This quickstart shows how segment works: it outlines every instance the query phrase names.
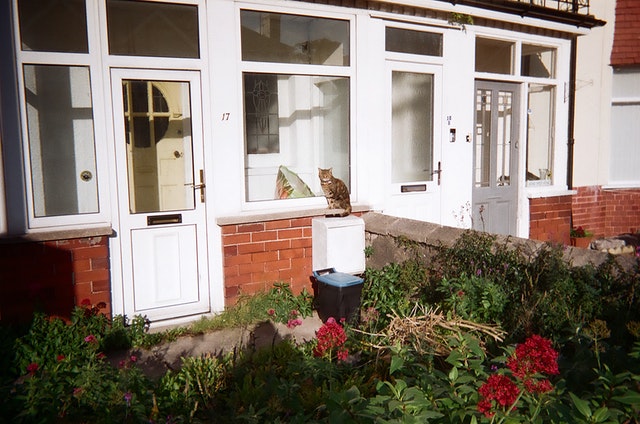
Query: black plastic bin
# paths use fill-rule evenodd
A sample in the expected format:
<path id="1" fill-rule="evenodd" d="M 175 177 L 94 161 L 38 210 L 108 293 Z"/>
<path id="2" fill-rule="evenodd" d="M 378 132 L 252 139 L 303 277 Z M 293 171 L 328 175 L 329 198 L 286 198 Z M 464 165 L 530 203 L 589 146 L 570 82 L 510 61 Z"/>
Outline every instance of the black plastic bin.
<path id="1" fill-rule="evenodd" d="M 332 317 L 339 322 L 343 319 L 350 323 L 356 323 L 359 318 L 359 311 L 363 282 L 362 278 L 350 274 L 338 272 L 333 268 L 329 268 L 323 270 L 313 271 L 313 275 L 316 281 L 315 287 L 315 305 L 320 318 L 324 323 L 328 318 Z"/>

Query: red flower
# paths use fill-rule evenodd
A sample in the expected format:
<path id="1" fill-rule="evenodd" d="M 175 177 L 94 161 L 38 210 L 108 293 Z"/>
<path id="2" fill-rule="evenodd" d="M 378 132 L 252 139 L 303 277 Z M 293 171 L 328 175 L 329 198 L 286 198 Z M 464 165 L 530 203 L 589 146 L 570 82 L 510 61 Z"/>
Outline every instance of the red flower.
<path id="1" fill-rule="evenodd" d="M 83 298 L 81 302 L 81 306 L 91 306 L 91 300 L 88 298 Z"/>
<path id="2" fill-rule="evenodd" d="M 323 356 L 328 352 L 331 353 L 331 351 L 340 347 L 346 342 L 346 334 L 342 326 L 336 322 L 334 318 L 330 317 L 316 333 L 318 343 L 314 351 L 314 356 L 318 357 Z"/>
<path id="3" fill-rule="evenodd" d="M 559 374 L 557 359 L 559 354 L 552 347 L 551 341 L 542 337 L 534 334 L 523 343 L 518 345 L 516 349 L 515 354 L 508 359 L 507 365 L 516 377 L 525 380 L 537 373 L 552 375 Z"/>
<path id="4" fill-rule="evenodd" d="M 65 359 L 65 355 L 60 354 L 56 356 L 58 357 L 56 358 L 58 362 L 60 362 L 64 360 Z"/>
<path id="5" fill-rule="evenodd" d="M 479 393 L 484 399 L 489 401 L 494 400 L 500 405 L 504 407 L 511 406 L 517 399 L 520 392 L 518 388 L 507 376 L 499 374 L 492 374 L 484 384 L 479 388 Z"/>
<path id="6" fill-rule="evenodd" d="M 96 337 L 94 335 L 90 334 L 84 338 L 84 341 L 88 343 L 96 343 L 97 341 Z"/>
<path id="7" fill-rule="evenodd" d="M 272 308 L 267 311 L 268 315 L 272 316 L 275 315 L 275 309 Z"/>
<path id="8" fill-rule="evenodd" d="M 552 390 L 553 388 L 549 380 L 546 379 L 538 381 L 531 379 L 524 381 L 524 385 L 527 391 L 531 393 L 536 393 L 540 394 L 548 392 Z"/>
<path id="9" fill-rule="evenodd" d="M 34 375 L 37 370 L 38 372 L 39 366 L 37 363 L 33 362 L 26 367 L 26 371 L 31 375 Z"/>
<path id="10" fill-rule="evenodd" d="M 341 348 L 337 351 L 336 356 L 339 361 L 346 361 L 348 357 L 348 350 L 344 348 Z"/>
<path id="11" fill-rule="evenodd" d="M 492 411 L 493 407 L 492 402 L 486 399 L 482 399 L 484 400 L 479 401 L 477 407 L 478 411 L 484 414 L 486 417 L 491 418 L 496 413 Z"/>

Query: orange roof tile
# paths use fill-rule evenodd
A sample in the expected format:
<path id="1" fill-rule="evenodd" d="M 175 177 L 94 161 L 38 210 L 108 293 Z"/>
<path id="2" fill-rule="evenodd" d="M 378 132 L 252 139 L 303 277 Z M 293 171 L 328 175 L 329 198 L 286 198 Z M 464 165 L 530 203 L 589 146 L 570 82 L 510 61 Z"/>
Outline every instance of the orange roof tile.
<path id="1" fill-rule="evenodd" d="M 621 66 L 640 65 L 640 0 L 617 0 L 616 5 L 616 11 L 614 39 L 613 47 L 610 60 L 612 66 Z"/>

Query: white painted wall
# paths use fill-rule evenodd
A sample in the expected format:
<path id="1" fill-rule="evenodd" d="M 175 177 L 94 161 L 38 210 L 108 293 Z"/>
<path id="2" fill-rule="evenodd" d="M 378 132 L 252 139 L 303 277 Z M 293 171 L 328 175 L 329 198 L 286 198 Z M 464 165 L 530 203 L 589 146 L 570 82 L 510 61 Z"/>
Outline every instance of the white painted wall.
<path id="1" fill-rule="evenodd" d="M 609 65 L 613 41 L 615 14 L 615 1 L 591 1 L 590 12 L 608 23 L 604 26 L 592 29 L 590 33 L 578 38 L 577 68 L 576 75 L 576 94 L 574 163 L 574 172 L 573 187 L 605 185 L 609 182 L 609 165 L 612 76 L 612 69 Z"/>

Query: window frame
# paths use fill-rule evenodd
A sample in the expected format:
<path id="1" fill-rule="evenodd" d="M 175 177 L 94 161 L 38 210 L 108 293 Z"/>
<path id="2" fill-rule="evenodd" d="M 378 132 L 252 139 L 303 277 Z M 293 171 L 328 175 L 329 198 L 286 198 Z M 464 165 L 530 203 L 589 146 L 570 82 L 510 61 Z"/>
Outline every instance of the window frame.
<path id="1" fill-rule="evenodd" d="M 625 151 L 619 152 L 613 149 L 615 145 L 620 151 L 622 146 L 616 146 L 616 140 L 619 138 L 615 131 L 621 129 L 615 125 L 616 121 L 623 117 L 618 114 L 627 108 L 636 108 L 640 110 L 640 88 L 632 87 L 636 89 L 629 91 L 623 89 L 625 80 L 625 75 L 640 76 L 640 69 L 613 68 L 612 72 L 613 90 L 610 103 L 611 107 L 611 119 L 610 140 L 611 148 L 610 150 L 608 182 L 607 187 L 612 188 L 636 188 L 640 187 L 640 171 L 636 171 L 635 175 L 630 179 L 614 179 L 613 172 L 617 163 L 613 153 L 625 154 Z M 636 156 L 626 154 L 625 156 L 636 157 Z M 639 131 L 635 136 L 640 136 Z M 628 126 L 625 130 L 630 131 Z"/>
<path id="2" fill-rule="evenodd" d="M 356 131 L 354 121 L 356 114 L 355 102 L 356 79 L 356 54 L 355 50 L 356 16 L 352 14 L 343 14 L 330 12 L 320 9 L 314 10 L 308 7 L 302 9 L 273 6 L 269 7 L 256 4 L 236 3 L 236 34 L 239 41 L 241 36 L 241 11 L 246 10 L 269 13 L 305 16 L 312 18 L 341 20 L 349 22 L 349 52 L 350 58 L 349 65 L 340 66 L 334 65 L 299 64 L 291 63 L 247 61 L 242 60 L 241 42 L 237 42 L 238 71 L 237 75 L 238 85 L 237 97 L 243 100 L 244 92 L 243 77 L 245 73 L 285 74 L 294 76 L 333 77 L 349 78 L 349 184 L 352 204 L 357 199 L 356 162 L 355 158 L 356 144 Z M 268 209 L 283 209 L 295 207 L 312 208 L 326 208 L 326 200 L 323 195 L 311 197 L 290 199 L 256 200 L 248 200 L 248 163 L 253 162 L 263 166 L 277 168 L 278 164 L 288 165 L 278 159 L 285 155 L 289 148 L 280 144 L 280 153 L 256 154 L 248 155 L 246 149 L 243 102 L 241 100 L 239 110 L 242 117 L 239 127 L 242 138 L 242 145 L 239 149 L 240 161 L 243 167 L 241 174 L 242 199 L 241 206 L 243 211 L 258 211 Z"/>
<path id="3" fill-rule="evenodd" d="M 108 153 L 106 143 L 100 141 L 99 134 L 107 134 L 107 124 L 105 120 L 105 109 L 102 85 L 102 68 L 100 62 L 100 51 L 99 34 L 91 28 L 98 6 L 97 2 L 86 2 L 88 53 L 41 52 L 21 49 L 21 30 L 18 18 L 17 0 L 13 4 L 13 17 L 14 49 L 16 57 L 16 77 L 20 122 L 19 126 L 22 150 L 22 163 L 24 174 L 25 202 L 27 210 L 27 232 L 51 231 L 55 229 L 103 227 L 110 222 L 111 215 L 109 185 Z M 27 106 L 25 95 L 24 65 L 69 66 L 86 67 L 89 73 L 93 122 L 93 139 L 95 155 L 95 165 L 98 208 L 98 212 L 51 216 L 36 216 L 35 209 L 33 182 L 31 166 L 32 156 L 28 131 Z"/>
<path id="4" fill-rule="evenodd" d="M 545 85 L 555 87 L 552 139 L 550 149 L 550 170 L 551 176 L 548 183 L 531 182 L 526 179 L 526 154 L 528 147 L 528 135 L 527 120 L 521 121 L 519 150 L 524 152 L 520 157 L 519 169 L 521 169 L 520 183 L 526 189 L 529 195 L 567 189 L 566 180 L 567 171 L 566 162 L 568 151 L 566 144 L 561 141 L 566 135 L 559 131 L 567 126 L 568 112 L 566 106 L 568 81 L 568 57 L 563 57 L 563 51 L 569 48 L 569 40 L 557 41 L 544 36 L 510 37 L 478 30 L 474 37 L 514 43 L 513 56 L 513 74 L 500 74 L 475 71 L 475 63 L 474 68 L 475 79 L 484 79 L 518 83 L 522 85 L 520 96 L 522 100 L 520 106 L 523 117 L 527 117 L 527 102 L 530 84 Z M 554 70 L 556 74 L 552 77 L 522 76 L 522 45 L 531 45 L 555 50 Z"/>

